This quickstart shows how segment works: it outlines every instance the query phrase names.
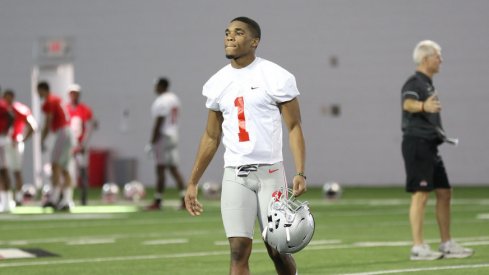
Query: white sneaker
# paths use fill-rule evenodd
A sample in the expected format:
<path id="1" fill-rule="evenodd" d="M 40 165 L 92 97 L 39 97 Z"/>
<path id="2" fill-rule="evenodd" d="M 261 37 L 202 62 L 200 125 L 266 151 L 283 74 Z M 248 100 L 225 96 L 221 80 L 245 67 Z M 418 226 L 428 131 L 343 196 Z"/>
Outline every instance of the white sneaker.
<path id="1" fill-rule="evenodd" d="M 71 212 L 71 210 L 73 210 L 75 206 L 75 204 L 72 200 L 71 202 L 62 201 L 57 205 L 56 210 L 66 212 Z"/>
<path id="2" fill-rule="evenodd" d="M 469 257 L 474 254 L 474 250 L 469 248 L 465 248 L 454 241 L 452 240 L 447 241 L 447 242 L 440 244 L 439 251 L 443 254 L 445 258 L 464 258 Z"/>
<path id="3" fill-rule="evenodd" d="M 431 250 L 431 249 L 428 244 L 424 244 L 422 245 L 417 245 L 412 247 L 411 252 L 410 260 L 435 260 L 439 259 L 443 257 L 443 253 L 436 251 Z"/>

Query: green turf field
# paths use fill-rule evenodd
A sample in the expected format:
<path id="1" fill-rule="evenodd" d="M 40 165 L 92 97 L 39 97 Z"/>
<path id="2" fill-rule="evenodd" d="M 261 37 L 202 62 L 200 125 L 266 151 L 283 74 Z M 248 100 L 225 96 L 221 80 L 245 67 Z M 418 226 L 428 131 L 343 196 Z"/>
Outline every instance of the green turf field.
<path id="1" fill-rule="evenodd" d="M 0 275 L 85 274 L 149 275 L 154 274 L 182 275 L 195 274 L 227 274 L 229 262 L 228 249 L 221 222 L 218 201 L 204 201 L 205 213 L 199 217 L 190 217 L 186 212 L 176 210 L 177 201 L 176 191 L 168 194 L 171 200 L 162 212 L 141 212 L 127 204 L 122 208 L 79 208 L 78 213 L 15 214 L 0 214 L 0 249 L 11 248 L 39 248 L 60 256 L 25 259 L 0 259 Z M 489 274 L 489 188 L 457 188 L 454 194 L 452 232 L 457 241 L 476 250 L 475 255 L 467 259 L 445 259 L 428 262 L 413 262 L 408 260 L 410 247 L 410 231 L 408 221 L 409 196 L 400 188 L 346 188 L 341 199 L 334 202 L 323 199 L 320 189 L 311 190 L 301 198 L 309 200 L 316 222 L 316 231 L 310 246 L 295 255 L 300 275 L 313 274 L 395 274 L 412 272 L 416 274 Z M 250 263 L 252 274 L 276 274 L 261 242 L 259 232 L 255 232 L 255 243 Z M 438 246 L 438 235 L 431 198 L 426 217 L 425 238 L 434 248 Z M 92 205 L 101 202 L 91 201 Z"/>

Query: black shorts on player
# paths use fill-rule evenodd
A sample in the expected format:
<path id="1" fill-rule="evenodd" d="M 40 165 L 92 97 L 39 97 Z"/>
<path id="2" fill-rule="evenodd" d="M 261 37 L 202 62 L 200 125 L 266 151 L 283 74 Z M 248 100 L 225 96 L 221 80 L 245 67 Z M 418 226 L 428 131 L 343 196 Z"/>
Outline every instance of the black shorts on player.
<path id="1" fill-rule="evenodd" d="M 406 183 L 406 192 L 427 191 L 431 191 L 438 188 L 442 188 L 447 189 L 451 188 L 446 172 L 442 158 L 438 153 L 438 141 L 431 141 L 423 138 L 408 136 L 404 136 L 402 144 L 402 150 L 407 178 Z"/>

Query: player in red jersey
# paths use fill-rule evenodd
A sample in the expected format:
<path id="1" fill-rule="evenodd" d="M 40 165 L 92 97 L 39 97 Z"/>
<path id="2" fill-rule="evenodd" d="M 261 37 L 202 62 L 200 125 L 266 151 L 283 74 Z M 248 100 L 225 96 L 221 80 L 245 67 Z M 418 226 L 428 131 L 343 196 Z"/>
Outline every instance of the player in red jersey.
<path id="1" fill-rule="evenodd" d="M 12 90 L 6 90 L 3 94 L 3 99 L 7 102 L 13 113 L 13 121 L 11 135 L 11 141 L 8 147 L 7 155 L 8 157 L 9 169 L 13 172 L 15 183 L 15 199 L 16 205 L 21 205 L 23 197 L 21 190 L 23 185 L 23 179 L 21 170 L 24 150 L 24 144 L 32 135 L 37 129 L 37 123 L 35 120 L 29 107 L 21 102 L 15 101 L 15 92 Z"/>
<path id="2" fill-rule="evenodd" d="M 72 179 L 68 169 L 71 163 L 74 141 L 71 129 L 69 126 L 69 117 L 60 98 L 50 92 L 49 84 L 46 82 L 40 82 L 37 87 L 39 96 L 43 99 L 42 110 L 45 115 L 45 123 L 42 131 L 41 138 L 42 148 L 45 149 L 45 140 L 50 132 L 55 135 L 55 141 L 51 153 L 52 182 L 53 188 L 48 200 L 42 207 L 52 207 L 61 210 L 69 210 L 74 206 L 73 199 L 73 188 Z M 62 201 L 60 196 L 62 191 Z M 63 181 L 60 180 L 62 175 Z"/>
<path id="3" fill-rule="evenodd" d="M 7 155 L 7 148 L 10 141 L 8 135 L 13 119 L 13 114 L 6 101 L 0 98 L 0 212 L 9 212 L 15 205 L 12 192 L 10 190 L 10 179 L 8 174 Z"/>
<path id="4" fill-rule="evenodd" d="M 66 106 L 70 119 L 70 124 L 75 140 L 74 156 L 77 169 L 76 177 L 75 178 L 79 180 L 79 185 L 81 189 L 81 205 L 87 205 L 87 191 L 88 187 L 87 178 L 87 165 L 86 150 L 92 130 L 95 130 L 97 125 L 96 120 L 94 119 L 92 110 L 87 104 L 80 102 L 81 88 L 79 84 L 72 84 L 68 89 L 70 101 Z"/>

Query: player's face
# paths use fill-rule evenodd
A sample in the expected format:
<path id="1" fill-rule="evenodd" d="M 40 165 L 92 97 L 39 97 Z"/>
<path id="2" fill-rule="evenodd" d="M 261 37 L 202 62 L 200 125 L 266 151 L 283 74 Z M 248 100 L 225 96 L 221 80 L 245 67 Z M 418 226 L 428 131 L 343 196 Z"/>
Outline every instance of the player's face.
<path id="1" fill-rule="evenodd" d="M 48 92 L 47 90 L 42 89 L 38 89 L 38 94 L 41 99 L 43 99 L 47 96 Z"/>
<path id="2" fill-rule="evenodd" d="M 79 93 L 77 92 L 73 92 L 73 91 L 69 93 L 70 101 L 73 103 L 78 103 L 79 99 Z"/>
<path id="3" fill-rule="evenodd" d="M 435 54 L 428 56 L 426 60 L 429 70 L 434 74 L 439 72 L 440 66 L 443 60 L 442 59 L 441 54 L 440 52 L 436 52 Z"/>
<path id="4" fill-rule="evenodd" d="M 227 29 L 225 31 L 225 37 L 224 42 L 225 54 L 228 59 L 238 59 L 244 57 L 248 57 L 255 54 L 253 53 L 258 45 L 259 38 L 254 38 L 247 24 L 239 21 L 234 21 L 229 24 Z"/>
<path id="5" fill-rule="evenodd" d="M 13 96 L 9 95 L 11 94 L 6 94 L 4 95 L 4 99 L 10 106 L 13 102 L 13 98 L 14 100 Z"/>

